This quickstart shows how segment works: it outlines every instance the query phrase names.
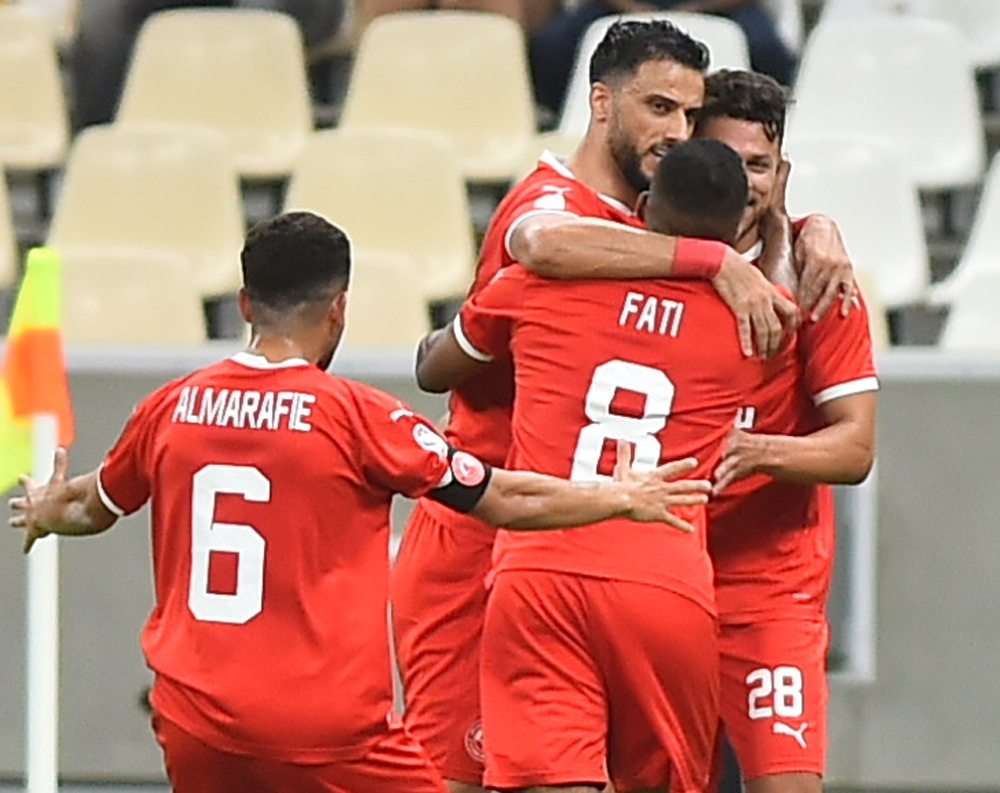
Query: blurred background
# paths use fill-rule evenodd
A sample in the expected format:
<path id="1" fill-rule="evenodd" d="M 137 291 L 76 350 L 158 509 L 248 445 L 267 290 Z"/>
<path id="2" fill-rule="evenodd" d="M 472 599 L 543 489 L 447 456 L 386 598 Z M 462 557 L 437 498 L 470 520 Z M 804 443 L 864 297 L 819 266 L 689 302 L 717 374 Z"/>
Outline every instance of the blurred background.
<path id="1" fill-rule="evenodd" d="M 1000 791 L 1000 327 L 1000 20 L 1000 0 L 773 0 L 624 2 L 620 0 L 255 0 L 199 3 L 162 0 L 0 0 L 0 327 L 4 329 L 28 248 L 51 243 L 64 260 L 64 331 L 77 430 L 70 466 L 77 472 L 97 464 L 136 402 L 160 383 L 239 349 L 246 335 L 235 308 L 240 244 L 247 225 L 287 209 L 312 209 L 346 227 L 356 251 L 347 335 L 333 370 L 394 392 L 433 419 L 443 415 L 444 400 L 417 392 L 411 374 L 415 341 L 450 318 L 471 280 L 479 240 L 498 201 L 544 150 L 569 154 L 588 123 L 586 62 L 610 21 L 623 11 L 667 16 L 710 46 L 713 67 L 754 67 L 792 86 L 795 99 L 784 144 L 794 165 L 788 194 L 791 213 L 826 212 L 839 222 L 873 313 L 881 383 L 877 472 L 860 488 L 841 491 L 831 679 L 828 786 L 837 790 Z M 63 542 L 60 768 L 67 785 L 163 785 L 161 762 L 142 701 L 148 681 L 137 638 L 152 601 L 146 515 L 142 512 L 88 543 Z M 0 790 L 20 784 L 24 760 L 24 564 L 14 532 L 0 532 Z M 410 506 L 398 500 L 397 528 Z"/>

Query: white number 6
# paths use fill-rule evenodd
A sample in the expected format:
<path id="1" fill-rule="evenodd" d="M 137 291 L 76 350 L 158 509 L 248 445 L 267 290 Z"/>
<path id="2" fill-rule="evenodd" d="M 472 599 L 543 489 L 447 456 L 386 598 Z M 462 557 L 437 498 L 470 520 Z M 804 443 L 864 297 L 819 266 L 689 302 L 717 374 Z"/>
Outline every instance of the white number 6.
<path id="1" fill-rule="evenodd" d="M 266 540 L 252 527 L 244 524 L 219 523 L 214 520 L 216 495 L 221 493 L 241 495 L 247 501 L 267 503 L 270 499 L 270 482 L 258 469 L 248 466 L 211 464 L 200 469 L 193 478 L 192 503 L 191 572 L 188 602 L 192 614 L 199 620 L 235 624 L 245 624 L 262 610 Z M 238 558 L 236 591 L 231 594 L 209 592 L 208 587 L 210 555 L 213 551 L 235 553 Z"/>

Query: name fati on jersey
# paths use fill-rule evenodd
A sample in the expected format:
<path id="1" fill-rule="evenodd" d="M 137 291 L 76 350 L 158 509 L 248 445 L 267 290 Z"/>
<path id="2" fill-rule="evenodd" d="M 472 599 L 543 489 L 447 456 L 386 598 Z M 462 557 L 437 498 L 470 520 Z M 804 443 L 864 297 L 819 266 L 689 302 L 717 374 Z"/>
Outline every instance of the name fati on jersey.
<path id="1" fill-rule="evenodd" d="M 684 310 L 684 303 L 677 301 L 646 295 L 630 290 L 626 295 L 621 308 L 618 324 L 623 327 L 627 325 L 638 330 L 676 338 L 679 332 Z"/>
<path id="2" fill-rule="evenodd" d="M 259 391 L 253 390 L 201 388 L 197 386 L 187 386 L 182 389 L 172 416 L 172 422 L 258 430 L 272 430 L 285 429 L 307 433 L 313 429 L 309 419 L 312 405 L 316 399 L 315 395 L 296 391 Z"/>

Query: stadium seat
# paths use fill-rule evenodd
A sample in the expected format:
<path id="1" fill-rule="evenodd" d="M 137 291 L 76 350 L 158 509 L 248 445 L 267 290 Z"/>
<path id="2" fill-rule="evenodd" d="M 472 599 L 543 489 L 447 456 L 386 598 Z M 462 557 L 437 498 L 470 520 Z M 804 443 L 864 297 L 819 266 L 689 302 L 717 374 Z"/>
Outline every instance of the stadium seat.
<path id="1" fill-rule="evenodd" d="M 55 39 L 47 21 L 20 7 L 0 4 L 0 166 L 9 170 L 42 171 L 60 168 L 65 158 L 69 139 L 68 114 L 59 71 Z"/>
<path id="2" fill-rule="evenodd" d="M 1000 271 L 979 271 L 963 283 L 955 296 L 939 344 L 943 349 L 1000 353 Z"/>
<path id="3" fill-rule="evenodd" d="M 183 255 L 136 249 L 107 251 L 76 248 L 61 251 L 63 263 L 63 335 L 69 344 L 157 344 L 190 345 L 202 343 L 206 337 L 201 297 L 190 276 L 190 266 Z"/>
<path id="4" fill-rule="evenodd" d="M 890 346 L 890 335 L 885 307 L 880 299 L 878 287 L 874 276 L 866 270 L 855 267 L 855 278 L 865 298 L 869 314 L 869 321 L 873 347 L 876 351 L 884 349 Z"/>
<path id="5" fill-rule="evenodd" d="M 419 274 L 418 293 L 429 300 L 463 295 L 472 279 L 475 250 L 467 192 L 453 144 L 442 134 L 423 130 L 379 128 L 375 129 L 339 129 L 316 133 L 308 142 L 295 167 L 286 193 L 285 210 L 308 209 L 323 215 L 347 230 L 356 251 L 395 251 L 411 256 Z"/>
<path id="6" fill-rule="evenodd" d="M 239 175 L 249 179 L 273 179 L 287 175 L 313 127 L 303 45 L 299 28 L 289 16 L 274 12 L 243 9 L 183 9 L 160 12 L 146 20 L 135 46 L 115 123 L 122 126 L 163 125 L 205 127 L 223 134 Z"/>
<path id="7" fill-rule="evenodd" d="M 929 297 L 931 303 L 939 305 L 949 305 L 972 276 L 980 272 L 1000 272 L 1000 155 L 995 155 L 986 176 L 983 189 L 969 235 L 957 265 L 948 277 L 931 287 Z"/>
<path id="8" fill-rule="evenodd" d="M 81 0 L 13 0 L 18 6 L 44 19 L 48 24 L 61 48 L 70 46 L 76 34 L 81 12 Z"/>
<path id="9" fill-rule="evenodd" d="M 465 179 L 475 182 L 505 182 L 515 177 L 520 157 L 535 129 L 534 108 L 522 31 L 516 23 L 504 16 L 479 12 L 414 11 L 389 14 L 375 18 L 362 34 L 349 83 L 340 124 L 342 128 L 394 126 L 434 130 L 454 140 Z"/>
<path id="10" fill-rule="evenodd" d="M 788 209 L 798 217 L 815 211 L 827 214 L 837 221 L 852 259 L 858 268 L 871 274 L 877 286 L 877 297 L 886 308 L 897 308 L 923 299 L 929 282 L 929 260 L 918 193 L 912 179 L 908 176 L 894 153 L 875 145 L 842 138 L 792 141 L 787 148 L 792 166 L 788 187 Z"/>
<path id="11" fill-rule="evenodd" d="M 541 155 L 547 151 L 551 152 L 562 160 L 572 154 L 581 141 L 580 136 L 565 135 L 557 131 L 542 133 L 532 139 L 531 143 L 525 150 L 518 171 L 518 179 L 522 178 L 532 172 L 535 168 Z"/>
<path id="12" fill-rule="evenodd" d="M 188 264 L 189 277 L 203 296 L 215 296 L 234 291 L 240 286 L 239 256 L 244 232 L 238 181 L 221 136 L 204 130 L 182 129 L 123 129 L 112 126 L 90 127 L 77 137 L 67 162 L 64 180 L 47 241 L 67 257 L 77 249 L 160 251 L 183 255 Z"/>
<path id="13" fill-rule="evenodd" d="M 879 14 L 892 14 L 941 20 L 956 25 L 966 37 L 970 46 L 969 51 L 973 62 L 977 68 L 990 68 L 1000 65 L 1000 4 L 991 0 L 826 0 L 823 11 L 823 19 L 834 19 Z"/>
<path id="14" fill-rule="evenodd" d="M 344 339 L 344 347 L 399 347 L 412 348 L 421 337 L 430 330 L 429 317 L 423 297 L 420 275 L 414 259 L 401 252 L 358 249 L 353 254 L 351 282 L 348 299 L 347 324 Z"/>
<path id="15" fill-rule="evenodd" d="M 785 44 L 794 52 L 801 51 L 804 38 L 804 28 L 802 14 L 801 0 L 767 0 L 767 4 L 775 19 L 778 32 Z"/>
<path id="16" fill-rule="evenodd" d="M 899 153 L 908 171 L 921 189 L 942 189 L 971 186 L 981 178 L 984 169 L 985 147 L 973 69 L 963 37 L 953 25 L 937 21 L 905 17 L 869 16 L 822 21 L 814 30 L 805 47 L 795 88 L 795 104 L 791 107 L 788 130 L 789 146 L 798 138 L 838 136 L 877 141 Z"/>
<path id="17" fill-rule="evenodd" d="M 17 277 L 17 257 L 18 253 L 16 232 L 14 226 L 7 186 L 5 179 L 0 178 L 0 289 L 6 288 L 12 285 Z"/>
<path id="18" fill-rule="evenodd" d="M 619 19 L 668 19 L 694 37 L 706 43 L 711 53 L 710 71 L 720 68 L 749 69 L 750 63 L 747 41 L 739 25 L 728 19 L 698 13 L 680 12 L 650 12 L 603 17 L 591 24 L 580 43 L 575 65 L 571 75 L 558 127 L 559 132 L 565 135 L 582 137 L 588 127 L 590 116 L 589 98 L 590 94 L 589 65 L 591 57 L 610 26 Z"/>

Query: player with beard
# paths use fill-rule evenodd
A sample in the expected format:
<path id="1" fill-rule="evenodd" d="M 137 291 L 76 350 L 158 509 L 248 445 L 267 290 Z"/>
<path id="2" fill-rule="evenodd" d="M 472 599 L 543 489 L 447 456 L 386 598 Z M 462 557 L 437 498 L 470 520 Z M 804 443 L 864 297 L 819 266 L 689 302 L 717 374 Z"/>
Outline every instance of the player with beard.
<path id="1" fill-rule="evenodd" d="M 665 21 L 617 23 L 611 27 L 591 60 L 591 120 L 586 137 L 565 163 L 546 152 L 535 171 L 513 188 L 500 204 L 484 237 L 472 294 L 478 292 L 501 269 L 516 261 L 541 274 L 556 277 L 610 277 L 623 268 L 635 275 L 708 279 L 737 316 L 743 353 L 773 354 L 781 342 L 784 321 L 794 323 L 799 309 L 769 284 L 759 271 L 723 242 L 678 238 L 646 231 L 632 209 L 665 150 L 691 136 L 697 112 L 702 105 L 708 54 L 706 47 Z M 479 649 L 495 530 L 471 518 L 458 518 L 425 499 L 417 504 L 408 524 L 392 578 L 393 625 L 404 687 L 407 723 L 441 768 L 453 791 L 479 791 L 483 767 L 478 683 Z M 509 450 L 513 376 L 509 361 L 500 359 L 452 392 L 446 438 L 493 464 L 502 464 Z M 853 273 L 836 236 L 819 218 L 802 236 L 810 251 L 810 265 L 804 275 L 800 299 L 822 312 L 840 289 L 853 284 Z"/>

